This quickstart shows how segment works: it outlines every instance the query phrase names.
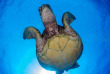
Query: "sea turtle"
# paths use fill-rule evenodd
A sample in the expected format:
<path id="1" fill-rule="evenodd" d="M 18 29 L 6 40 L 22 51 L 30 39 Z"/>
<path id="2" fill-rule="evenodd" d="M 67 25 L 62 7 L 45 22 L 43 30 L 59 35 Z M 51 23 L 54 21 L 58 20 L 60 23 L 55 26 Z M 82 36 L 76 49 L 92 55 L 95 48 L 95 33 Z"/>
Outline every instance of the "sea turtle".
<path id="1" fill-rule="evenodd" d="M 77 61 L 80 57 L 82 53 L 83 47 L 82 41 L 80 37 L 76 31 L 70 27 L 70 23 L 72 23 L 72 21 L 76 19 L 70 12 L 66 12 L 64 13 L 62 18 L 63 26 L 58 25 L 56 21 L 55 17 L 50 6 L 47 4 L 43 4 L 40 8 L 39 6 L 39 10 L 42 21 L 44 25 L 45 29 L 42 35 L 40 33 L 37 29 L 33 27 L 29 27 L 25 28 L 25 30 L 23 34 L 23 38 L 26 39 L 26 38 L 29 39 L 36 39 L 36 54 L 39 62 L 42 67 L 48 70 L 55 71 L 56 71 L 56 74 L 61 74 L 65 71 L 64 70 L 68 71 L 67 70 L 79 67 L 78 63 L 77 62 Z"/>

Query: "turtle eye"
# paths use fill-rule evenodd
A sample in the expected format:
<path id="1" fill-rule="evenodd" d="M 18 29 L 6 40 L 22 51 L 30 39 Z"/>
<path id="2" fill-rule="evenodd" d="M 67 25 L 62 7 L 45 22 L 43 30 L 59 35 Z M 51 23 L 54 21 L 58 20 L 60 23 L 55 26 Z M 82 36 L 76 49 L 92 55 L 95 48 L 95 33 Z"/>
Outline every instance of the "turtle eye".
<path id="1" fill-rule="evenodd" d="M 41 10 L 41 6 L 39 9 L 40 13 L 42 9 Z"/>
<path id="2" fill-rule="evenodd" d="M 48 4 L 45 6 L 50 7 L 50 5 Z"/>
<path id="3" fill-rule="evenodd" d="M 45 5 L 50 9 L 52 10 L 49 4 Z"/>

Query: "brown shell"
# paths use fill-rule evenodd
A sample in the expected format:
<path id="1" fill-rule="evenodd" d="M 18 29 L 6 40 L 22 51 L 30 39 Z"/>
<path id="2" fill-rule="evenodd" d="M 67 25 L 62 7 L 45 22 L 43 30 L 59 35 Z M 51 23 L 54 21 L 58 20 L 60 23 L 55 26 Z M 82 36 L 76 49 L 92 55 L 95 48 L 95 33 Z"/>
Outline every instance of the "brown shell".
<path id="1" fill-rule="evenodd" d="M 58 26 L 58 30 L 59 34 L 56 34 L 50 37 L 51 36 L 47 35 L 45 29 L 44 31 L 42 37 L 43 35 L 44 43 L 44 47 L 42 52 L 37 52 L 37 56 L 40 64 L 41 64 L 41 66 L 48 70 L 63 70 L 68 69 L 74 65 L 80 56 L 82 52 L 83 47 L 82 46 L 82 42 L 78 34 L 75 34 L 77 35 L 73 37 L 73 36 L 68 34 L 64 32 L 64 27 L 60 26 Z"/>

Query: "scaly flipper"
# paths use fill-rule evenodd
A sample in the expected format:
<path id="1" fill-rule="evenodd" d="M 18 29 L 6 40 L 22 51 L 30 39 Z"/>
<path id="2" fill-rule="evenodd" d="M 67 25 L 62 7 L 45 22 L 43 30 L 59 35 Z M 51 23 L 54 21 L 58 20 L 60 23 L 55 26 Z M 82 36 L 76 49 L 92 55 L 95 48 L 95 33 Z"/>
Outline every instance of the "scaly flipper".
<path id="1" fill-rule="evenodd" d="M 26 28 L 25 29 L 25 30 L 23 34 L 23 38 L 26 39 L 26 38 L 29 39 L 36 39 L 36 43 L 37 51 L 41 52 L 43 49 L 42 50 L 43 46 L 43 41 L 40 33 L 36 28 L 32 27 L 28 27 Z"/>
<path id="2" fill-rule="evenodd" d="M 75 16 L 73 15 L 69 12 L 65 12 L 63 15 L 62 21 L 65 28 L 71 27 L 69 25 L 75 20 L 76 20 Z"/>
<path id="3" fill-rule="evenodd" d="M 36 28 L 32 27 L 29 27 L 25 28 L 25 30 L 23 34 L 23 39 L 27 39 L 25 38 L 30 39 L 37 39 L 41 38 L 41 34 L 40 33 Z"/>
<path id="4" fill-rule="evenodd" d="M 80 66 L 77 62 L 70 68 L 65 70 L 68 71 L 70 69 L 78 68 Z"/>

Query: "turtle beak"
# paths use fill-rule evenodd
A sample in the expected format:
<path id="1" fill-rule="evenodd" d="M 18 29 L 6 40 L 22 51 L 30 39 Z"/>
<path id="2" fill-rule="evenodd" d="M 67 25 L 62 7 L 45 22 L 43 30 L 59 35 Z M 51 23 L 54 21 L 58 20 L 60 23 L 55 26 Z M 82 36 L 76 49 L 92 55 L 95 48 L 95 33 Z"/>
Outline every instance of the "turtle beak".
<path id="1" fill-rule="evenodd" d="M 39 8 L 40 16 L 42 12 L 45 7 L 49 8 L 51 11 L 50 5 L 48 4 L 44 4 L 40 7 Z"/>

